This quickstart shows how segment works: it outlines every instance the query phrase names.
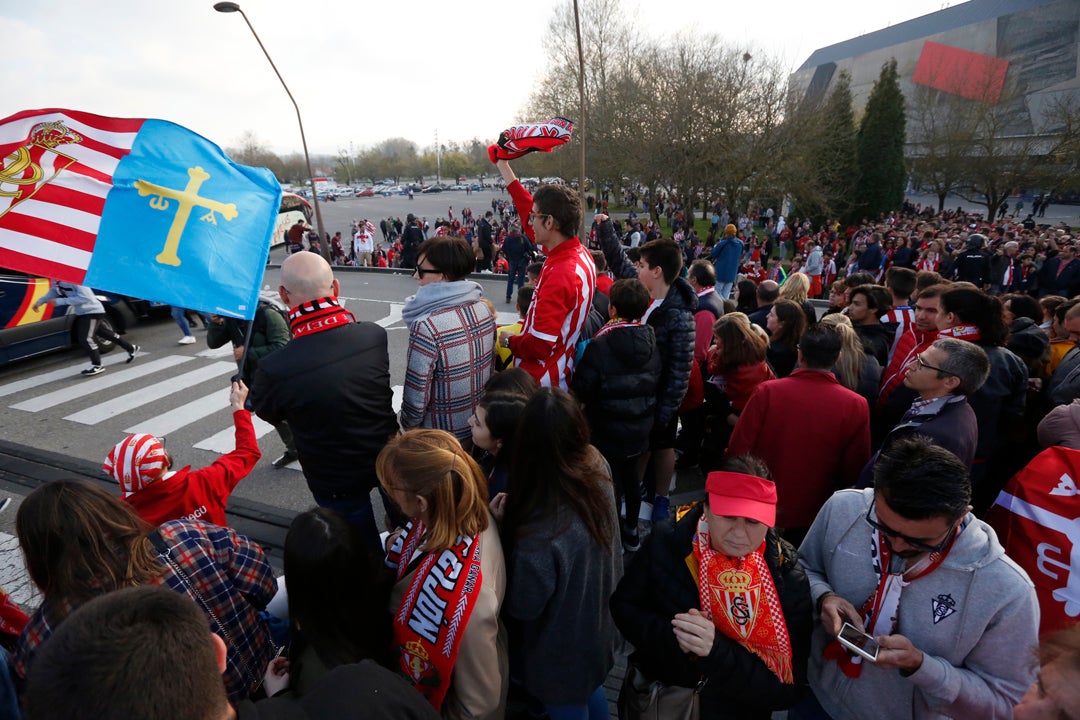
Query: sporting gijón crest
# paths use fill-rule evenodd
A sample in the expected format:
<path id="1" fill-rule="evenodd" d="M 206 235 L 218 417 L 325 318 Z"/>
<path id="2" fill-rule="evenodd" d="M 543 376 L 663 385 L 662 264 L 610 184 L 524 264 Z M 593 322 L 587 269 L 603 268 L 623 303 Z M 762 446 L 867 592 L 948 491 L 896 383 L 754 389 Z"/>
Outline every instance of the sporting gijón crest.
<path id="1" fill-rule="evenodd" d="M 751 619 L 756 616 L 760 599 L 760 585 L 750 585 L 753 581 L 751 574 L 730 567 L 719 575 L 717 585 L 713 590 L 716 601 L 726 614 L 734 627 L 744 640 L 748 638 L 752 629 Z"/>
<path id="2" fill-rule="evenodd" d="M 950 594 L 941 594 L 932 599 L 933 622 L 935 625 L 955 612 L 956 602 Z"/>

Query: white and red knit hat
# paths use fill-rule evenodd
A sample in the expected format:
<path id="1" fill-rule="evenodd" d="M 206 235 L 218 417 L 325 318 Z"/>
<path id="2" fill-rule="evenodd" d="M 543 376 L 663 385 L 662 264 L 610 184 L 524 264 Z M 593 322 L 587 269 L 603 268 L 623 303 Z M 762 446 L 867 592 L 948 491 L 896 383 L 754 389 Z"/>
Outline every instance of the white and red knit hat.
<path id="1" fill-rule="evenodd" d="M 164 447 L 157 437 L 144 433 L 136 433 L 128 436 L 110 450 L 103 465 L 103 470 L 119 483 L 123 497 L 133 494 L 160 477 L 168 467 L 168 457 Z"/>

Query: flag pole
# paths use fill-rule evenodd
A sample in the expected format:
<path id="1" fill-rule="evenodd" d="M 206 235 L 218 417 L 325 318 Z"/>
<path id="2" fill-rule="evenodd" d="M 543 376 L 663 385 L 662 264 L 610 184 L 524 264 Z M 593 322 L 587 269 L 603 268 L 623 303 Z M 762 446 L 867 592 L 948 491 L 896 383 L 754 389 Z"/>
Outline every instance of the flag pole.
<path id="1" fill-rule="evenodd" d="M 252 319 L 247 321 L 243 346 L 243 351 L 240 360 L 238 361 L 238 372 L 233 381 L 242 380 L 243 372 L 250 347 L 255 319 L 254 315 Z"/>

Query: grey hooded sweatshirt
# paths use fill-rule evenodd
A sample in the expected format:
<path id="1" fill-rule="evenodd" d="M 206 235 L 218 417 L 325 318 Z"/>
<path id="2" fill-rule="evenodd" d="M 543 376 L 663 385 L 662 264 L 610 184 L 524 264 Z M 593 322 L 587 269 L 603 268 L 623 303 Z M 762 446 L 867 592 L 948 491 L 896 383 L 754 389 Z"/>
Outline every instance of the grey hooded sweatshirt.
<path id="1" fill-rule="evenodd" d="M 896 633 L 906 637 L 925 654 L 921 667 L 909 675 L 864 661 L 860 678 L 847 678 L 837 663 L 824 659 L 822 652 L 831 639 L 816 616 L 809 667 L 809 683 L 823 708 L 836 720 L 861 719 L 874 720 L 944 718 L 1012 719 L 1012 710 L 1035 678 L 1032 652 L 1038 641 L 1039 611 L 1033 585 L 1024 571 L 1005 555 L 993 529 L 969 513 L 963 529 L 943 563 L 931 573 L 912 582 L 902 590 Z M 878 585 L 871 561 L 872 529 L 864 520 L 875 491 L 871 490 L 841 490 L 833 495 L 818 514 L 799 551 L 815 602 L 828 590 L 837 593 L 859 610 Z"/>

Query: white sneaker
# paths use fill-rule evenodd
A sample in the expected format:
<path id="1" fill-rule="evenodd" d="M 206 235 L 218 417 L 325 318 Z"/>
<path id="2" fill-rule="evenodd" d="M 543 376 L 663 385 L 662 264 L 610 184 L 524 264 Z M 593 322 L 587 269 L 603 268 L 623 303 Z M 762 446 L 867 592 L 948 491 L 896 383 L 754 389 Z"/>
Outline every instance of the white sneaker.
<path id="1" fill-rule="evenodd" d="M 187 345 L 192 344 L 196 342 L 196 338 L 194 336 L 188 335 L 181 338 L 178 342 L 178 344 L 183 345 Z"/>

